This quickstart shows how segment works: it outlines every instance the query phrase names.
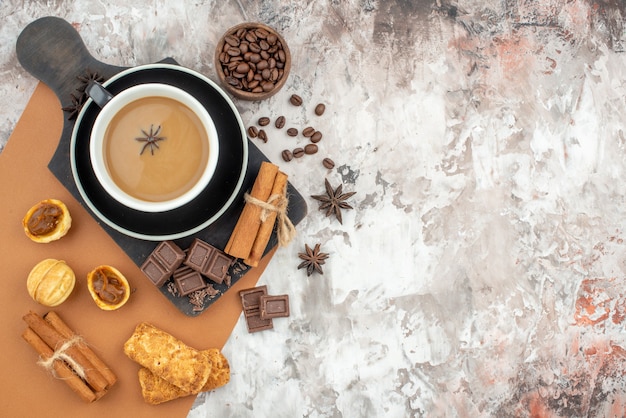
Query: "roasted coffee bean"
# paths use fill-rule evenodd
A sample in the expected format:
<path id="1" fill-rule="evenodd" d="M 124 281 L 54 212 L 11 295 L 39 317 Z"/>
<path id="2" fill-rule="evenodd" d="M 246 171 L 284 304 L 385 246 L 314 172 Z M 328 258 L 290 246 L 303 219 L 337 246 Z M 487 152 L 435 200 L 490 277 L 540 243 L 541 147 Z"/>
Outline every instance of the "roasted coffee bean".
<path id="1" fill-rule="evenodd" d="M 316 144 L 310 143 L 312 144 L 307 144 L 304 148 L 304 152 L 309 155 L 311 155 L 317 153 L 318 149 L 318 147 Z"/>
<path id="2" fill-rule="evenodd" d="M 261 49 L 259 45 L 255 42 L 249 44 L 249 50 L 255 53 L 257 53 L 261 52 Z"/>
<path id="3" fill-rule="evenodd" d="M 322 161 L 323 166 L 328 169 L 331 169 L 335 167 L 335 164 L 333 160 L 329 158 L 324 158 Z"/>
<path id="4" fill-rule="evenodd" d="M 298 130 L 295 128 L 291 128 L 287 129 L 287 134 L 290 136 L 294 137 L 298 135 Z"/>
<path id="5" fill-rule="evenodd" d="M 303 101 L 301 97 L 300 96 L 296 94 L 292 94 L 290 98 L 290 103 L 295 106 L 299 106 L 302 105 Z"/>
<path id="6" fill-rule="evenodd" d="M 278 129 L 282 129 L 285 126 L 286 120 L 284 116 L 280 116 L 276 119 L 275 123 L 275 127 Z"/>
<path id="7" fill-rule="evenodd" d="M 268 117 L 260 117 L 257 122 L 259 126 L 267 126 L 270 122 L 270 118 Z"/>
<path id="8" fill-rule="evenodd" d="M 228 55 L 232 57 L 241 55 L 241 51 L 239 48 L 230 46 L 232 47 L 229 47 L 227 51 L 226 51 Z"/>
<path id="9" fill-rule="evenodd" d="M 256 138 L 258 135 L 258 129 L 254 126 L 250 126 L 248 129 L 248 136 L 251 138 Z"/>
<path id="10" fill-rule="evenodd" d="M 226 82 L 236 88 L 239 88 L 239 90 L 242 86 L 241 82 L 236 78 L 231 76 L 226 78 Z"/>
<path id="11" fill-rule="evenodd" d="M 325 111 L 325 105 L 322 103 L 318 103 L 320 104 L 317 104 L 314 111 L 317 116 L 322 116 Z"/>
<path id="12" fill-rule="evenodd" d="M 320 131 L 315 131 L 310 138 L 310 141 L 313 143 L 317 143 L 321 140 L 323 135 L 322 134 Z"/>
<path id="13" fill-rule="evenodd" d="M 276 68 L 271 69 L 270 80 L 275 81 L 276 81 L 280 78 L 280 74 L 278 69 Z"/>
<path id="14" fill-rule="evenodd" d="M 259 28 L 255 30 L 255 33 L 258 39 L 266 39 L 269 34 L 266 30 L 262 28 Z"/>
<path id="15" fill-rule="evenodd" d="M 304 149 L 300 147 L 296 148 L 295 148 L 292 153 L 294 158 L 298 158 L 302 157 L 305 153 Z"/>
<path id="16" fill-rule="evenodd" d="M 247 74 L 250 69 L 250 67 L 248 63 L 244 62 L 239 62 L 239 63 L 236 67 L 235 71 L 242 74 L 247 75 Z"/>
<path id="17" fill-rule="evenodd" d="M 225 36 L 225 41 L 228 45 L 237 47 L 238 46 L 240 45 L 240 40 L 237 36 L 233 35 L 229 35 Z"/>
<path id="18" fill-rule="evenodd" d="M 260 129 L 258 133 L 258 138 L 264 142 L 265 144 L 268 140 L 268 138 L 266 133 L 265 130 L 261 129 Z"/>
<path id="19" fill-rule="evenodd" d="M 255 33 L 251 31 L 250 32 L 246 32 L 244 38 L 248 41 L 252 43 L 256 42 L 258 39 Z"/>
<path id="20" fill-rule="evenodd" d="M 303 129 L 302 134 L 305 137 L 310 137 L 316 132 L 315 128 L 309 126 Z"/>
<path id="21" fill-rule="evenodd" d="M 292 160 L 293 158 L 293 153 L 289 150 L 283 150 L 281 154 L 284 161 L 288 162 Z"/>

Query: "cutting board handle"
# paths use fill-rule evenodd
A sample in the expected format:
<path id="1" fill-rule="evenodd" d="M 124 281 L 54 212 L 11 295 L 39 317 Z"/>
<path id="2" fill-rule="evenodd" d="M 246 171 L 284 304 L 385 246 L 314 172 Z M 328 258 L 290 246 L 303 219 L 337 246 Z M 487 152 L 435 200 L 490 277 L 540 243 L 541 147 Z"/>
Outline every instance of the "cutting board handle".
<path id="1" fill-rule="evenodd" d="M 80 35 L 70 23 L 58 17 L 48 16 L 36 20 L 27 25 L 18 37 L 16 45 L 16 53 L 19 62 L 27 71 L 53 89 L 63 104 L 68 101 L 71 93 L 82 83 L 76 77 L 86 74 L 87 71 L 95 72 L 107 79 L 124 68 L 103 63 L 93 57 L 87 49 Z"/>

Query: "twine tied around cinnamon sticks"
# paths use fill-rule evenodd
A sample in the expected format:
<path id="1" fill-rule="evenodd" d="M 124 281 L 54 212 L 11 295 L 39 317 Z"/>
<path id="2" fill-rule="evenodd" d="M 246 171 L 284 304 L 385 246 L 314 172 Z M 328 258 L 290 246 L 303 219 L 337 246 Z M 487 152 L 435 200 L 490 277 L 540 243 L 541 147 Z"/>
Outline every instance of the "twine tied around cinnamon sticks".
<path id="1" fill-rule="evenodd" d="M 261 222 L 266 222 L 270 213 L 276 213 L 277 231 L 278 244 L 283 247 L 290 243 L 296 234 L 295 227 L 287 215 L 288 200 L 285 195 L 279 194 L 275 194 L 270 196 L 267 202 L 265 202 L 246 193 L 244 196 L 245 202 L 258 206 L 262 209 L 260 216 Z"/>
<path id="2" fill-rule="evenodd" d="M 224 252 L 236 258 L 242 259 L 245 264 L 253 267 L 257 266 L 265 251 L 276 221 L 278 218 L 277 234 L 280 246 L 285 246 L 295 237 L 295 228 L 287 216 L 288 199 L 286 195 L 287 185 L 287 175 L 279 171 L 277 165 L 263 161 L 250 192 L 245 195 L 245 205 L 226 246 Z"/>
<path id="3" fill-rule="evenodd" d="M 85 371 L 81 364 L 72 358 L 67 352 L 72 347 L 84 341 L 80 336 L 75 336 L 70 339 L 66 340 L 59 348 L 55 350 L 51 356 L 45 359 L 42 356 L 37 363 L 58 378 L 54 368 L 54 362 L 58 360 L 66 361 L 70 366 L 77 375 L 83 379 L 85 379 Z"/>
<path id="4" fill-rule="evenodd" d="M 59 316 L 56 312 L 50 311 L 42 317 L 30 310 L 23 318 L 27 325 L 22 335 L 23 339 L 36 351 L 40 359 L 37 363 L 43 366 L 55 377 L 62 381 L 85 402 L 92 402 L 104 396 L 117 381 L 117 376 L 108 366 L 87 344 L 82 337 L 71 329 Z"/>

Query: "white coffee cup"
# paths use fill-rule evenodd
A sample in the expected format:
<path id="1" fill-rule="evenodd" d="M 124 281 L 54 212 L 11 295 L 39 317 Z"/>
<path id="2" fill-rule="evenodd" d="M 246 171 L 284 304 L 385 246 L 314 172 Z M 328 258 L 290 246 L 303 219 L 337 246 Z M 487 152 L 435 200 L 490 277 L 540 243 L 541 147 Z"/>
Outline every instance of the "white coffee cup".
<path id="1" fill-rule="evenodd" d="M 104 190 L 124 206 L 146 212 L 163 212 L 181 207 L 196 198 L 207 186 L 214 174 L 218 162 L 219 150 L 218 134 L 212 119 L 203 105 L 188 93 L 176 87 L 158 83 L 150 83 L 133 86 L 115 95 L 108 93 L 101 85 L 92 82 L 87 88 L 87 94 L 102 108 L 93 125 L 90 141 L 90 158 L 95 175 Z"/>

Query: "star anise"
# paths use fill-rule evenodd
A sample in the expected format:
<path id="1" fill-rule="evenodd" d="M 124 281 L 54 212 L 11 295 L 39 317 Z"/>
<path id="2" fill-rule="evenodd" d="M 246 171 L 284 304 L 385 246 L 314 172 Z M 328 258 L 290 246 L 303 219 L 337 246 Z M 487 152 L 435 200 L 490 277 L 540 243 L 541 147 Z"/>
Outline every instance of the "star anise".
<path id="1" fill-rule="evenodd" d="M 76 119 L 82 108 L 84 104 L 85 100 L 85 94 L 80 94 L 76 95 L 72 93 L 70 94 L 71 100 L 71 105 L 62 108 L 62 110 L 69 113 L 68 120 L 72 120 Z"/>
<path id="2" fill-rule="evenodd" d="M 62 110 L 69 113 L 68 120 L 72 120 L 76 119 L 87 99 L 87 95 L 85 92 L 86 87 L 91 80 L 99 82 L 103 82 L 105 79 L 96 72 L 87 69 L 84 74 L 76 77 L 80 82 L 81 84 L 75 91 L 75 93 L 71 93 L 70 97 L 72 104 L 69 106 L 63 107 Z"/>
<path id="3" fill-rule="evenodd" d="M 357 192 L 353 192 L 343 193 L 343 184 L 340 184 L 334 191 L 327 178 L 325 181 L 326 195 L 311 195 L 312 198 L 321 202 L 318 210 L 326 210 L 326 216 L 334 215 L 342 225 L 342 214 L 341 209 L 353 209 L 353 207 L 347 203 L 345 201 Z"/>
<path id="4" fill-rule="evenodd" d="M 105 81 L 104 77 L 94 71 L 87 69 L 83 75 L 77 76 L 77 79 L 81 82 L 81 86 L 76 90 L 84 93 L 86 88 L 90 81 L 95 81 L 101 83 Z"/>
<path id="5" fill-rule="evenodd" d="M 145 150 L 145 149 L 149 147 L 152 155 L 154 155 L 154 149 L 159 147 L 157 142 L 167 139 L 164 137 L 159 137 L 158 135 L 161 130 L 160 124 L 155 131 L 153 127 L 155 126 L 151 125 L 149 133 L 142 129 L 141 131 L 144 136 L 135 138 L 136 140 L 141 142 L 145 142 L 145 143 L 140 152 L 141 156 Z"/>
<path id="6" fill-rule="evenodd" d="M 306 243 L 305 246 L 305 253 L 299 253 L 298 255 L 300 259 L 304 260 L 299 265 L 297 269 L 306 268 L 308 277 L 314 272 L 318 272 L 319 274 L 323 274 L 322 265 L 325 264 L 325 260 L 330 256 L 326 253 L 320 252 L 321 243 L 320 245 L 318 242 L 312 250 Z"/>

